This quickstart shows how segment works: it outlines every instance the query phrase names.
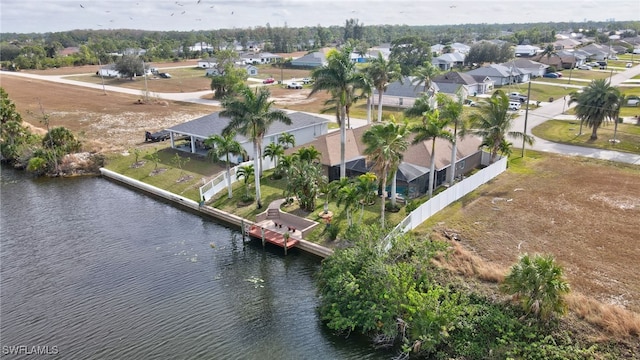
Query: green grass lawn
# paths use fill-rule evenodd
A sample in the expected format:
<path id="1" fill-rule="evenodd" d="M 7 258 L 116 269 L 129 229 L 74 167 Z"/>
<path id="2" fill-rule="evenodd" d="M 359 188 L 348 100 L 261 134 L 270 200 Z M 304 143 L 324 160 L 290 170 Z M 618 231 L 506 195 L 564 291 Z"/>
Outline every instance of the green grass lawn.
<path id="1" fill-rule="evenodd" d="M 615 143 L 608 141 L 613 138 L 614 127 L 614 123 L 608 123 L 602 126 L 598 130 L 598 139 L 594 141 L 589 140 L 591 133 L 591 129 L 584 126 L 582 130 L 583 134 L 578 136 L 580 125 L 579 121 L 553 120 L 549 120 L 531 130 L 534 135 L 547 140 L 567 144 L 596 148 L 628 152 L 640 154 L 640 126 L 629 124 L 618 124 L 618 128 L 616 138 L 621 142 Z"/>
<path id="2" fill-rule="evenodd" d="M 566 88 L 559 86 L 536 84 L 532 83 L 531 86 L 530 102 L 542 101 L 547 102 L 551 97 L 557 99 L 569 94 L 578 89 L 572 88 Z M 512 86 L 504 86 L 500 88 L 502 90 L 506 92 L 512 92 L 517 91 L 526 95 L 527 91 L 527 84 L 521 84 L 515 88 Z M 562 80 L 560 79 L 548 79 L 551 80 Z"/>

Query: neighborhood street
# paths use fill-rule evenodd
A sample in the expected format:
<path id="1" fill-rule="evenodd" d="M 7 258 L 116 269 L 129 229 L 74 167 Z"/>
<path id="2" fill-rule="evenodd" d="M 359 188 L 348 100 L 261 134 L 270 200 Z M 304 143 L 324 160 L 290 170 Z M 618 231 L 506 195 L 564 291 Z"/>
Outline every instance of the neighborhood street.
<path id="1" fill-rule="evenodd" d="M 561 144 L 548 141 L 535 137 L 535 142 L 533 146 L 526 146 L 526 148 L 530 148 L 535 150 L 577 156 L 581 156 L 614 161 L 640 165 L 640 155 L 615 151 Z M 568 95 L 566 100 L 562 98 L 556 100 L 551 103 L 545 103 L 539 108 L 528 112 L 527 120 L 526 133 L 532 136 L 531 129 L 547 120 L 556 118 L 569 108 Z M 640 74 L 640 66 L 636 66 L 611 76 L 611 81 L 612 85 L 616 86 L 627 80 Z M 514 120 L 511 131 L 523 131 L 525 127 L 525 111 L 520 111 L 520 116 Z M 514 147 L 513 152 L 517 153 L 518 149 L 522 149 L 522 140 L 510 138 Z M 558 84 L 558 86 L 564 86 L 564 84 Z"/>
<path id="2" fill-rule="evenodd" d="M 536 150 L 577 156 L 581 156 L 640 165 L 640 155 L 621 152 L 554 143 L 535 137 L 535 144 L 531 147 L 526 147 Z M 562 98 L 556 100 L 551 103 L 545 103 L 537 109 L 530 111 L 527 117 L 526 133 L 532 136 L 531 129 L 547 120 L 556 118 L 569 108 L 568 95 L 566 100 Z M 211 94 L 210 90 L 196 92 L 186 93 L 161 93 L 151 92 L 150 96 L 166 100 L 188 102 L 219 107 L 219 101 L 201 98 Z M 2 71 L 1 76 L 14 76 L 49 81 L 71 85 L 80 86 L 101 90 L 103 89 L 103 85 L 67 79 L 63 76 L 47 76 L 18 72 L 12 72 Z M 640 74 L 640 65 L 620 72 L 612 76 L 611 81 L 613 85 L 619 85 L 623 82 L 635 76 Z M 137 89 L 131 89 L 113 86 L 105 85 L 104 90 L 130 94 L 139 96 L 142 92 Z M 525 127 L 525 111 L 520 111 L 520 116 L 514 120 L 512 131 L 523 131 Z M 356 127 L 367 124 L 366 120 L 351 118 L 351 126 Z M 514 154 L 522 147 L 522 140 L 512 139 Z M 566 84 L 558 83 L 557 86 L 567 86 Z M 578 82 L 577 78 L 571 80 Z"/>

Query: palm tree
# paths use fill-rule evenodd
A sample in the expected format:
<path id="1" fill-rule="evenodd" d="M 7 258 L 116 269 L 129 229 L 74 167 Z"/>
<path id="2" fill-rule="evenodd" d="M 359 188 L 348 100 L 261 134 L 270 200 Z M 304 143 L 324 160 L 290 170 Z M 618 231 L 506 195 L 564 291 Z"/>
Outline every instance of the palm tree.
<path id="1" fill-rule="evenodd" d="M 274 102 L 269 100 L 270 93 L 267 88 L 262 87 L 254 91 L 247 87 L 243 87 L 240 91 L 240 96 L 236 98 L 227 98 L 222 101 L 223 112 L 221 110 L 220 116 L 230 118 L 229 125 L 223 130 L 223 134 L 233 131 L 236 131 L 241 134 L 252 140 L 254 149 L 254 166 L 256 169 L 255 184 L 257 206 L 260 210 L 262 206 L 260 188 L 260 177 L 262 173 L 262 140 L 269 127 L 276 121 L 280 121 L 287 125 L 291 125 L 292 121 L 286 113 L 280 110 L 270 109 Z"/>
<path id="2" fill-rule="evenodd" d="M 452 185 L 454 184 L 456 165 L 458 131 L 461 127 L 461 133 L 464 134 L 464 123 L 462 120 L 463 109 L 462 98 L 458 93 L 458 101 L 454 101 L 448 96 L 441 93 L 436 95 L 440 105 L 441 113 L 441 118 L 448 120 L 449 124 L 453 124 L 454 129 L 452 136 L 452 148 L 449 177 L 449 184 Z"/>
<path id="3" fill-rule="evenodd" d="M 294 152 L 294 158 L 297 158 L 308 163 L 319 162 L 320 156 L 321 156 L 321 152 L 317 150 L 314 146 L 310 146 L 306 147 L 303 147 L 299 149 L 295 154 Z"/>
<path id="4" fill-rule="evenodd" d="M 337 193 L 337 207 L 344 205 L 344 210 L 346 213 L 346 215 L 348 226 L 352 226 L 353 224 L 351 213 L 352 208 L 358 203 L 359 194 L 355 187 L 353 183 L 349 183 L 349 185 L 340 188 Z M 345 177 L 340 179 L 347 179 Z"/>
<path id="5" fill-rule="evenodd" d="M 552 56 L 557 56 L 560 60 L 559 66 L 562 67 L 562 60 L 555 49 L 554 45 L 552 44 L 548 44 L 544 49 L 542 53 L 538 56 L 538 60 L 539 60 L 546 56 L 547 60 L 547 65 L 551 65 L 550 60 Z"/>
<path id="6" fill-rule="evenodd" d="M 413 106 L 404 110 L 404 115 L 408 117 L 418 117 L 423 119 L 424 122 L 425 115 L 433 109 L 431 105 L 432 103 L 431 99 L 428 95 L 423 93 L 416 99 Z"/>
<path id="7" fill-rule="evenodd" d="M 408 122 L 405 120 L 403 125 L 399 125 L 394 122 L 386 124 L 377 124 L 373 126 L 363 134 L 362 140 L 365 145 L 364 155 L 367 155 L 369 161 L 373 163 L 373 167 L 379 175 L 382 190 L 381 211 L 381 224 L 384 229 L 386 189 L 387 180 L 390 173 L 392 181 L 392 195 L 391 193 L 392 206 L 395 207 L 395 192 L 396 174 L 403 157 L 403 153 L 407 150 L 409 143 L 407 139 L 409 134 L 408 126 Z"/>
<path id="8" fill-rule="evenodd" d="M 562 315 L 566 312 L 567 306 L 564 300 L 564 296 L 570 292 L 570 287 L 563 277 L 563 269 L 555 263 L 553 257 L 537 255 L 532 257 L 526 254 L 520 258 L 519 262 L 512 266 L 510 272 L 506 277 L 501 285 L 501 290 L 508 294 L 515 295 L 519 300 L 523 308 L 526 312 L 544 320 L 548 320 L 553 314 L 558 314 Z"/>
<path id="9" fill-rule="evenodd" d="M 294 147 L 295 145 L 295 137 L 293 134 L 284 132 L 280 135 L 278 139 L 278 143 L 283 145 L 283 146 L 285 150 L 289 148 L 290 147 Z"/>
<path id="10" fill-rule="evenodd" d="M 445 128 L 448 124 L 448 119 L 440 119 L 440 112 L 436 109 L 425 114 L 422 124 L 416 126 L 411 129 L 412 132 L 416 134 L 413 140 L 413 144 L 417 144 L 428 139 L 432 141 L 432 147 L 430 157 L 430 176 L 428 192 L 429 197 L 431 197 L 435 188 L 435 146 L 437 138 L 442 138 L 451 141 L 453 136 L 450 131 Z"/>
<path id="11" fill-rule="evenodd" d="M 624 103 L 628 100 L 627 96 L 624 94 L 619 92 L 617 96 L 617 98 L 615 106 L 613 110 L 611 118 L 614 122 L 614 130 L 613 139 L 610 141 L 614 143 L 620 142 L 616 139 L 617 134 L 618 120 L 620 116 L 621 107 L 622 107 Z"/>
<path id="12" fill-rule="evenodd" d="M 336 101 L 337 109 L 337 119 L 340 126 L 341 152 L 340 177 L 346 177 L 345 157 L 347 108 L 354 102 L 353 96 L 355 89 L 361 88 L 364 82 L 362 74 L 356 72 L 355 64 L 350 61 L 351 48 L 346 47 L 340 51 L 334 51 L 329 53 L 327 57 L 328 64 L 316 69 L 312 73 L 314 84 L 310 96 L 321 90 L 327 91 L 331 93 Z"/>
<path id="13" fill-rule="evenodd" d="M 605 79 L 595 79 L 580 93 L 572 92 L 569 104 L 576 102 L 575 112 L 578 119 L 593 130 L 589 140 L 597 140 L 597 131 L 604 121 L 615 116 L 620 93 L 618 89 L 614 87 Z"/>
<path id="14" fill-rule="evenodd" d="M 489 148 L 491 156 L 490 163 L 494 163 L 497 159 L 498 151 L 503 153 L 512 146 L 507 140 L 507 135 L 517 139 L 524 139 L 527 144 L 532 145 L 534 140 L 533 137 L 522 132 L 507 131 L 512 127 L 512 122 L 517 116 L 517 114 L 509 112 L 509 98 L 503 91 L 497 90 L 490 98 L 480 103 L 477 111 L 470 115 L 471 128 L 470 133 L 479 136 L 483 139 L 481 146 Z"/>
<path id="15" fill-rule="evenodd" d="M 440 69 L 436 67 L 430 62 L 425 62 L 423 65 L 415 69 L 413 73 L 415 77 L 412 82 L 417 88 L 420 84 L 424 83 L 423 92 L 426 94 L 428 94 L 430 87 L 431 89 L 432 79 L 440 73 Z"/>
<path id="16" fill-rule="evenodd" d="M 363 219 L 365 206 L 375 203 L 375 200 L 377 196 L 376 185 L 377 180 L 377 176 L 371 172 L 367 172 L 358 176 L 353 183 L 355 189 L 358 197 L 358 201 L 361 207 L 360 222 L 361 224 Z M 384 210 L 384 197 L 382 200 Z M 382 222 L 383 227 L 385 222 Z M 384 217 L 384 211 L 383 214 Z"/>
<path id="17" fill-rule="evenodd" d="M 236 156 L 242 155 L 245 156 L 246 152 L 239 142 L 235 140 L 235 131 L 224 135 L 212 135 L 203 142 L 211 148 L 206 155 L 213 161 L 219 160 L 223 155 L 226 159 L 225 163 L 226 165 L 226 173 L 228 189 L 228 198 L 232 198 L 232 187 L 230 169 L 230 161 L 229 154 Z"/>
<path id="18" fill-rule="evenodd" d="M 263 157 L 268 157 L 274 164 L 277 170 L 279 164 L 279 160 L 284 154 L 284 148 L 281 144 L 277 143 L 269 143 L 265 148 L 264 150 Z"/>
<path id="19" fill-rule="evenodd" d="M 400 65 L 393 60 L 387 60 L 383 57 L 382 53 L 378 53 L 378 57 L 372 60 L 371 61 L 369 66 L 366 70 L 366 72 L 370 77 L 375 88 L 378 92 L 378 122 L 382 122 L 382 99 L 383 95 L 386 90 L 388 85 L 393 82 L 402 78 Z"/>
<path id="20" fill-rule="evenodd" d="M 237 179 L 244 178 L 243 182 L 245 187 L 245 198 L 249 198 L 250 197 L 249 192 L 249 188 L 248 186 L 250 177 L 253 176 L 255 177 L 255 171 L 253 163 L 252 165 L 240 166 L 237 171 L 236 173 L 236 177 Z"/>

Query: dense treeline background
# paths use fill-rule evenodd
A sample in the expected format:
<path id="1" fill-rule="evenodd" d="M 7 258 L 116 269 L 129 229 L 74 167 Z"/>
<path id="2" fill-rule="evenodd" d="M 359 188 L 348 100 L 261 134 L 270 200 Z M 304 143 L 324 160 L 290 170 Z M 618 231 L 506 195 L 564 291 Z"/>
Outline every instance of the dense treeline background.
<path id="1" fill-rule="evenodd" d="M 326 46 L 338 45 L 352 40 L 360 48 L 390 43 L 399 38 L 418 38 L 428 44 L 470 43 L 481 40 L 496 39 L 505 40 L 512 44 L 530 44 L 535 45 L 553 41 L 557 31 L 582 31 L 588 36 L 594 36 L 597 42 L 608 42 L 608 31 L 629 29 L 629 36 L 637 34 L 640 30 L 640 22 L 537 23 L 533 24 L 478 24 L 434 26 L 380 25 L 368 26 L 355 19 L 347 19 L 344 26 L 312 26 L 299 28 L 262 26 L 242 29 L 225 29 L 206 31 L 151 31 L 120 29 L 108 30 L 77 30 L 62 32 L 29 34 L 1 33 L 0 50 L 3 67 L 32 68 L 42 68 L 66 66 L 74 66 L 112 62 L 114 53 L 124 53 L 128 49 L 145 49 L 144 60 L 149 61 L 193 59 L 208 55 L 192 48 L 198 41 L 211 44 L 215 50 L 227 48 L 234 43 L 246 48 L 254 42 L 262 45 L 262 51 L 284 53 L 299 51 L 308 51 Z M 59 51 L 68 47 L 78 47 L 80 52 L 66 56 L 57 56 Z"/>

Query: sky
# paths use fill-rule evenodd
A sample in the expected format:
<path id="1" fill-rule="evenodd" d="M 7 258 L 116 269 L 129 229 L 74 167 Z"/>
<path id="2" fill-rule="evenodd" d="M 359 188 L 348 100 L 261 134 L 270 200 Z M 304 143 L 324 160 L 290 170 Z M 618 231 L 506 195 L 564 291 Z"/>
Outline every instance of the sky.
<path id="1" fill-rule="evenodd" d="M 269 25 L 276 27 L 287 25 L 291 27 L 344 25 L 346 19 L 353 18 L 365 25 L 391 24 L 422 25 L 437 25 L 554 22 L 606 21 L 610 19 L 621 21 L 640 19 L 640 0 L 580 0 L 550 1 L 544 0 L 363 0 L 122 0 L 0 0 L 0 32 L 31 33 L 57 32 L 78 29 L 132 29 L 166 31 L 180 31 L 243 28 Z"/>

